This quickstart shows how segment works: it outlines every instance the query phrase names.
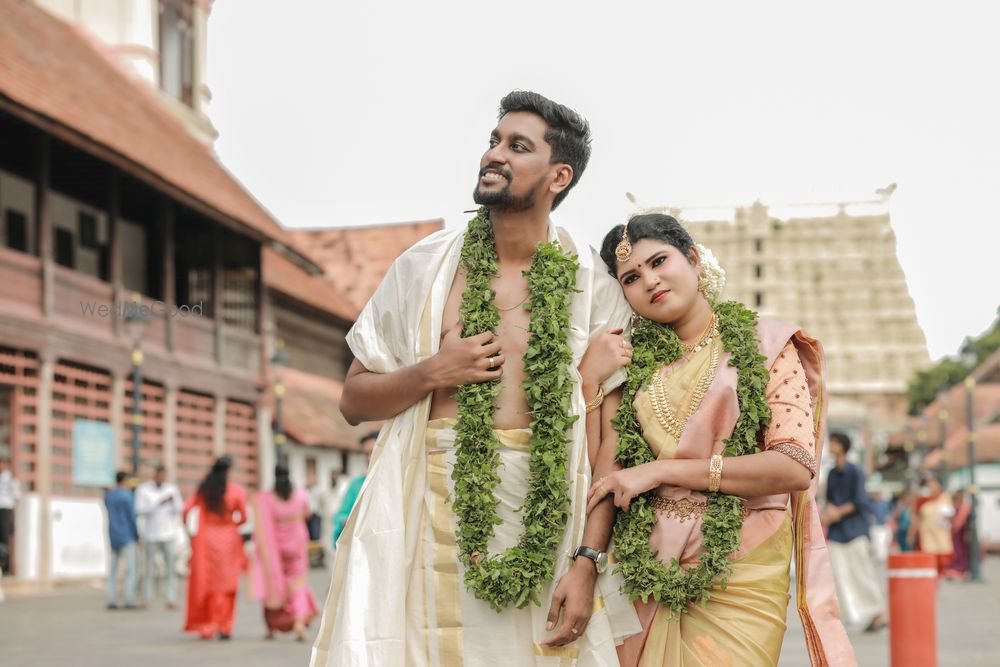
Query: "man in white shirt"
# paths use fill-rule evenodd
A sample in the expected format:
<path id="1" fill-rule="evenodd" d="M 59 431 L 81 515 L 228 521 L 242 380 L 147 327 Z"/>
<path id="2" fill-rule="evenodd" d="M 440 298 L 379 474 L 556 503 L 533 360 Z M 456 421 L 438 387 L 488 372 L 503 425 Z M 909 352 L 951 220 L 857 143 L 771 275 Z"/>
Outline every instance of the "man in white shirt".
<path id="1" fill-rule="evenodd" d="M 14 511 L 20 496 L 20 488 L 10 469 L 10 460 L 5 456 L 0 456 L 0 579 L 4 573 L 9 573 L 11 542 L 11 537 L 14 531 Z M 0 589 L 0 602 L 3 602 L 5 597 L 1 586 Z"/>
<path id="2" fill-rule="evenodd" d="M 183 506 L 182 498 L 178 489 L 175 485 L 166 481 L 166 469 L 162 464 L 156 467 L 154 479 L 143 483 L 136 489 L 136 513 L 144 519 L 145 568 L 144 581 L 144 601 L 148 606 L 154 599 L 155 563 L 157 552 L 162 555 L 165 568 L 165 588 L 164 595 L 168 609 L 176 609 L 176 577 L 174 565 L 174 542 L 176 537 L 178 522 Z"/>
<path id="3" fill-rule="evenodd" d="M 10 539 L 14 531 L 14 511 L 20 496 L 20 491 L 18 483 L 11 472 L 9 459 L 5 456 L 0 456 L 0 566 L 3 572 L 9 572 L 10 548 Z"/>

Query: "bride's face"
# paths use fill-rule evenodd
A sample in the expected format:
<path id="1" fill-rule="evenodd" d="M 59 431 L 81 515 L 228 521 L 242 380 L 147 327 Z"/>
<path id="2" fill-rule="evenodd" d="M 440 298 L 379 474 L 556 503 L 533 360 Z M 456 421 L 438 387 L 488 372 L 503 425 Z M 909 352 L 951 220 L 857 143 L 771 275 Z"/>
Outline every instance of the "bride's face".
<path id="1" fill-rule="evenodd" d="M 643 239 L 632 244 L 632 252 L 628 261 L 617 263 L 617 276 L 627 301 L 637 314 L 647 319 L 666 324 L 670 324 L 679 320 L 688 312 L 700 295 L 697 289 L 699 265 L 697 252 L 692 250 L 690 259 L 673 245 L 654 239 Z"/>

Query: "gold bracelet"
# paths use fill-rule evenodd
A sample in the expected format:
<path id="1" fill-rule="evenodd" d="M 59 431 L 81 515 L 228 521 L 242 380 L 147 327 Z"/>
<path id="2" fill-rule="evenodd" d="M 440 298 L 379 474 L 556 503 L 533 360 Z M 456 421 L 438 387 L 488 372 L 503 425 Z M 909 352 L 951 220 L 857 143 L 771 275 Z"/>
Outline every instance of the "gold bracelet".
<path id="1" fill-rule="evenodd" d="M 598 394 L 594 400 L 586 404 L 586 413 L 588 414 L 600 407 L 603 402 L 605 395 L 603 387 L 599 387 Z"/>
<path id="2" fill-rule="evenodd" d="M 721 485 L 723 466 L 723 458 L 721 454 L 716 454 L 711 457 L 710 462 L 708 484 L 708 491 L 714 493 L 719 491 Z"/>

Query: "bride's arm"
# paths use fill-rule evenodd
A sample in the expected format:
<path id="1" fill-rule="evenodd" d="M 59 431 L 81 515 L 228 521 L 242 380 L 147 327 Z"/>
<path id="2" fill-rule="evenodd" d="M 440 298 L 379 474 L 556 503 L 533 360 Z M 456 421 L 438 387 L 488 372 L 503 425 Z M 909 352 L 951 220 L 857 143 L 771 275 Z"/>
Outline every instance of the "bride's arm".
<path id="1" fill-rule="evenodd" d="M 766 392 L 772 418 L 764 433 L 764 451 L 742 456 L 724 458 L 720 492 L 745 497 L 753 497 L 800 491 L 808 488 L 815 470 L 813 416 L 803 368 L 794 347 L 788 344 L 772 367 Z M 660 460 L 612 473 L 604 482 L 604 488 L 595 483 L 591 496 L 591 505 L 607 494 L 615 494 L 615 505 L 626 509 L 635 496 L 665 484 L 700 491 L 708 490 L 710 458 Z"/>

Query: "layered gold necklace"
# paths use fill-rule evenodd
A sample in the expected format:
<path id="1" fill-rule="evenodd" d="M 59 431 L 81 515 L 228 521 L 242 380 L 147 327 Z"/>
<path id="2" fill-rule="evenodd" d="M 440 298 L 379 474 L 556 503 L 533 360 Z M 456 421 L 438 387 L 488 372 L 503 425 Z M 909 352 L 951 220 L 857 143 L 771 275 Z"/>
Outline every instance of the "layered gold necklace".
<path id="1" fill-rule="evenodd" d="M 648 392 L 652 409 L 658 421 L 667 433 L 679 441 L 689 419 L 698 409 L 715 376 L 721 352 L 721 346 L 711 344 L 719 338 L 719 331 L 715 314 L 713 313 L 708 325 L 695 345 L 690 348 L 684 358 L 665 374 L 658 370 L 649 382 Z M 691 399 L 683 413 L 675 407 L 668 397 L 663 380 L 685 364 L 695 355 L 711 345 L 711 354 L 709 364 L 701 375 L 692 392 Z"/>

